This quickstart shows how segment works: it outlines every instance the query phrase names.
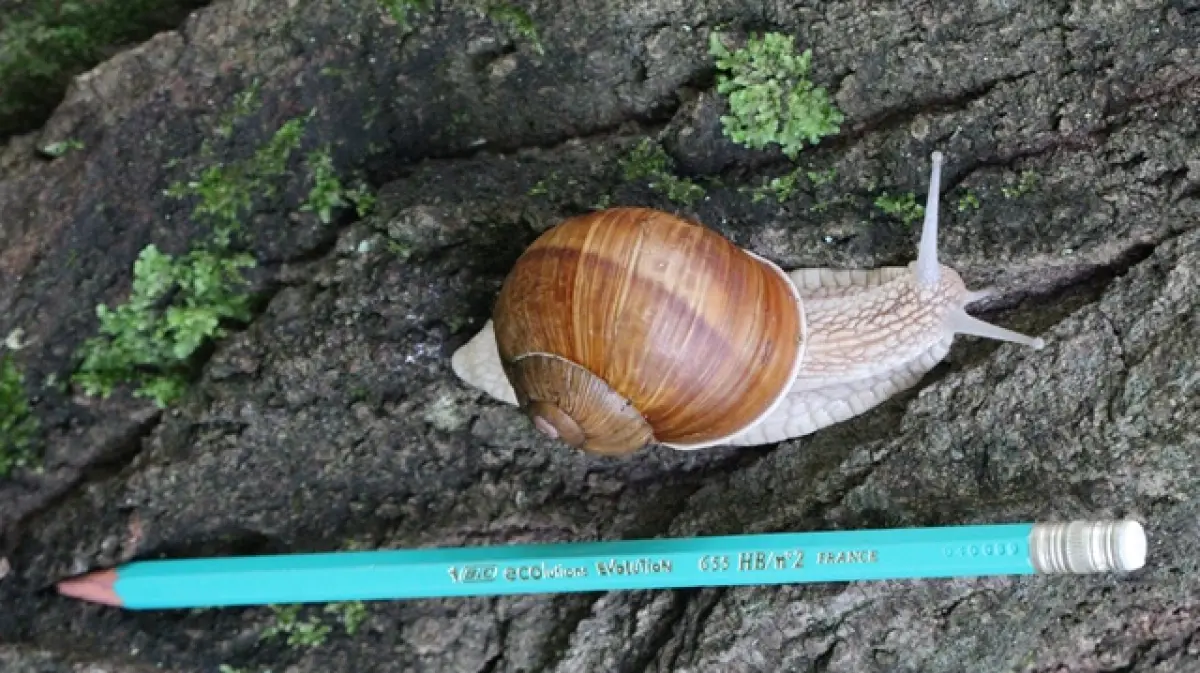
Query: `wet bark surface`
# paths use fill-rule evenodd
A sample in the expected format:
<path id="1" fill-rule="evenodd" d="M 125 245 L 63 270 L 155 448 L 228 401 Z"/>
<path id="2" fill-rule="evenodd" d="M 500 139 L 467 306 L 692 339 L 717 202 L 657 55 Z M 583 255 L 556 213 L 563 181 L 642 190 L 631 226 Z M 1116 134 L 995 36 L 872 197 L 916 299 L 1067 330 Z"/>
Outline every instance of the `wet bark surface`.
<path id="1" fill-rule="evenodd" d="M 23 329 L 22 365 L 46 439 L 44 469 L 0 482 L 0 554 L 11 568 L 0 580 L 0 668 L 6 671 L 216 671 L 222 663 L 247 671 L 1200 671 L 1200 590 L 1195 557 L 1200 490 L 1197 317 L 1200 313 L 1200 7 L 1188 2 L 974 4 L 826 3 L 803 9 L 784 3 L 585 0 L 529 6 L 544 53 L 467 3 L 438 3 L 403 32 L 371 0 L 269 3 L 222 1 L 81 77 L 43 130 L 10 141 L 0 153 L 0 336 Z M 1048 340 L 1042 352 L 968 338 L 915 390 L 855 420 L 780 446 L 681 453 L 653 447 L 624 460 L 588 457 L 541 439 L 521 416 L 456 382 L 448 358 L 485 320 L 505 272 L 528 242 L 559 219 L 606 204 L 650 205 L 692 216 L 782 266 L 876 267 L 915 259 L 917 234 L 872 208 L 879 191 L 925 193 L 931 151 L 946 153 L 940 255 L 974 287 L 995 286 L 998 295 L 975 314 Z M 313 648 L 260 637 L 275 617 L 268 607 L 133 614 L 67 601 L 50 590 L 58 578 L 135 558 L 1110 517 L 1143 520 L 1151 540 L 1147 568 L 1124 576 L 992 578 L 368 603 L 366 621 L 351 635 L 317 605 L 300 611 L 333 625 L 327 640 Z M 124 389 L 103 401 L 46 381 L 70 378 L 77 347 L 96 330 L 95 306 L 127 295 L 134 258 L 148 243 L 176 253 L 207 232 L 165 189 L 213 164 L 245 158 L 286 120 L 312 112 L 302 151 L 329 146 L 341 175 L 360 175 L 380 189 L 375 212 L 360 220 L 347 210 L 328 226 L 299 208 L 308 187 L 298 152 L 280 189 L 259 199 L 246 225 L 255 258 L 256 317 L 206 353 L 185 400 L 163 412 Z M 707 35 L 717 25 L 728 31 L 782 30 L 814 50 L 814 80 L 828 88 L 847 119 L 841 134 L 801 154 L 801 164 L 837 175 L 781 204 L 740 191 L 792 168 L 778 153 L 745 150 L 722 136 Z M 622 174 L 619 161 L 644 137 L 661 138 L 681 172 L 706 184 L 706 197 L 687 207 Z M 241 93 L 255 86 L 260 103 L 218 134 Z M 35 148 L 70 136 L 85 148 L 49 161 Z M 1027 171 L 1038 177 L 1033 189 L 1009 195 Z M 979 209 L 953 207 L 968 192 L 979 197 Z"/>

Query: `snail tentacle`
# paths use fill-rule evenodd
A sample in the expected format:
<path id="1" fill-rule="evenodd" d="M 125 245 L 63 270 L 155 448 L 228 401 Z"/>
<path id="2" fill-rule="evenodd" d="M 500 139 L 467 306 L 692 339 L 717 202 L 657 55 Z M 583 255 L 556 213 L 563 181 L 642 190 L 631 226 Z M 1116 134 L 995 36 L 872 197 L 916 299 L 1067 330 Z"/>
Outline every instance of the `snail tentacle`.
<path id="1" fill-rule="evenodd" d="M 927 288 L 936 287 L 941 277 L 941 266 L 938 261 L 937 249 L 941 170 L 943 162 L 943 153 L 935 151 L 932 155 L 932 165 L 929 189 L 927 195 L 922 231 L 919 245 L 915 271 L 918 283 Z"/>
<path id="2" fill-rule="evenodd" d="M 956 334 L 969 335 L 1001 341 L 1006 341 L 1030 347 L 1036 350 L 1042 349 L 1045 345 L 1044 339 L 1032 337 L 981 320 L 968 314 L 963 308 L 957 307 L 947 315 L 947 329 Z"/>

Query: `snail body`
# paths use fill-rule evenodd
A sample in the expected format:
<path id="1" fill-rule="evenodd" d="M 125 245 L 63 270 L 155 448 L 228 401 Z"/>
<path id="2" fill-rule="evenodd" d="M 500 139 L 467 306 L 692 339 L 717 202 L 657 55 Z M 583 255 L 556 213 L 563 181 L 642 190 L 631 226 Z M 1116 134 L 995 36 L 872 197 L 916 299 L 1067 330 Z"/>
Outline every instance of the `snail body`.
<path id="1" fill-rule="evenodd" d="M 541 235 L 520 257 L 504 281 L 491 318 L 481 331 L 451 357 L 458 378 L 496 399 L 520 407 L 541 433 L 596 454 L 622 455 L 654 442 L 678 449 L 767 444 L 802 436 L 862 413 L 915 384 L 946 355 L 956 334 L 969 334 L 1042 348 L 1043 342 L 970 317 L 964 308 L 988 294 L 968 290 L 955 270 L 938 263 L 936 246 L 941 153 L 935 153 L 917 261 L 907 266 L 868 270 L 798 269 L 787 272 L 698 223 L 648 208 L 612 208 L 567 219 Z"/>

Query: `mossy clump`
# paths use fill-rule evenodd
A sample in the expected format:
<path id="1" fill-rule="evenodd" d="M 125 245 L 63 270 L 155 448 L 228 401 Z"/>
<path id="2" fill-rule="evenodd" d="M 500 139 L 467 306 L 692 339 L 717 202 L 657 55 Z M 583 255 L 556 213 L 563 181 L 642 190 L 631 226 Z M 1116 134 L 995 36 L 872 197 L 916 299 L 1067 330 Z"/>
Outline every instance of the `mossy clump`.
<path id="1" fill-rule="evenodd" d="M 751 37 L 742 48 L 732 51 L 727 48 L 718 32 L 710 34 L 709 53 L 716 58 L 718 92 L 727 96 L 731 114 L 721 118 L 726 136 L 750 149 L 763 149 L 777 144 L 789 159 L 795 160 L 806 143 L 816 145 L 823 137 L 839 133 L 844 116 L 834 105 L 825 89 L 814 84 L 808 79 L 812 57 L 811 48 L 797 54 L 792 36 L 769 32 L 759 37 Z"/>
<path id="2" fill-rule="evenodd" d="M 801 177 L 806 178 L 814 189 L 818 188 L 831 182 L 836 178 L 836 169 L 832 167 L 823 171 L 807 170 L 802 167 L 798 167 L 785 174 L 765 179 L 757 187 L 740 187 L 739 191 L 752 194 L 752 202 L 756 203 L 764 200 L 769 196 L 773 196 L 778 203 L 784 203 L 794 195 L 801 185 Z"/>
<path id="3" fill-rule="evenodd" d="M 413 14 L 430 11 L 432 7 L 432 0 L 378 0 L 379 7 L 395 22 L 401 32 L 406 34 L 412 30 L 411 19 Z"/>
<path id="4" fill-rule="evenodd" d="M 539 36 L 536 24 L 527 12 L 520 7 L 507 2 L 493 2 L 486 4 L 485 13 L 491 19 L 501 23 L 510 31 L 518 37 L 528 41 L 534 50 L 539 54 L 544 54 L 545 50 Z"/>
<path id="5" fill-rule="evenodd" d="M 298 648 L 310 648 L 317 647 L 325 643 L 333 628 L 322 621 L 319 616 L 312 615 L 306 620 L 300 620 L 301 605 L 292 604 L 281 606 L 273 605 L 269 607 L 275 615 L 274 623 L 267 627 L 260 635 L 260 639 L 269 640 L 285 635 L 287 645 Z"/>
<path id="6" fill-rule="evenodd" d="M 752 202 L 756 203 L 765 199 L 769 196 L 774 196 L 777 202 L 782 203 L 788 200 L 795 193 L 803 168 L 796 168 L 786 174 L 765 179 L 761 185 L 753 188 L 743 187 L 740 191 L 752 193 Z"/>
<path id="7" fill-rule="evenodd" d="M 120 383 L 136 383 L 135 395 L 151 399 L 160 407 L 166 407 L 184 393 L 193 363 L 193 356 L 206 342 L 224 336 L 227 321 L 245 322 L 250 319 L 249 283 L 243 273 L 257 264 L 253 256 L 233 249 L 244 218 L 250 213 L 256 198 L 273 195 L 278 187 L 274 182 L 286 175 L 288 159 L 299 146 L 307 118 L 296 118 L 284 123 L 252 157 L 239 162 L 209 166 L 193 181 L 175 183 L 167 192 L 178 199 L 196 197 L 192 217 L 211 226 L 210 234 L 189 251 L 177 256 L 166 254 L 152 244 L 143 249 L 134 265 L 132 289 L 126 301 L 113 309 L 103 304 L 96 307 L 100 333 L 84 342 L 79 351 L 80 364 L 72 379 L 89 395 L 109 396 Z M 333 199 L 324 190 L 337 178 L 325 173 L 318 177 L 324 185 L 317 201 L 309 201 L 309 207 L 325 218 L 333 208 L 342 205 L 339 181 Z M 320 169 L 325 164 L 310 157 Z"/>
<path id="8" fill-rule="evenodd" d="M 313 212 L 324 225 L 332 222 L 334 209 L 349 207 L 352 203 L 359 217 L 369 214 L 374 205 L 375 198 L 366 184 L 360 181 L 352 188 L 347 188 L 338 176 L 329 150 L 329 146 L 308 153 L 306 161 L 312 185 L 307 198 L 300 208 L 301 212 Z"/>
<path id="9" fill-rule="evenodd" d="M 673 162 L 662 146 L 650 139 L 645 138 L 627 155 L 619 162 L 625 180 L 647 180 L 650 188 L 667 196 L 670 200 L 687 205 L 691 204 L 704 197 L 706 193 L 703 187 L 685 178 L 681 178 L 673 173 Z"/>
<path id="10" fill-rule="evenodd" d="M 223 336 L 222 322 L 228 320 L 247 321 L 250 315 L 242 270 L 255 266 L 255 259 L 247 254 L 223 254 L 220 250 L 198 249 L 178 257 L 170 256 L 151 244 L 142 250 L 135 264 L 132 292 L 126 302 L 114 308 L 102 304 L 96 308 L 100 324 L 99 334 L 82 345 L 82 362 L 74 379 L 88 395 L 109 396 L 117 384 L 132 381 L 139 383 L 136 395 L 152 399 L 162 408 L 180 396 L 186 386 L 189 360 L 206 340 Z"/>
<path id="11" fill-rule="evenodd" d="M 895 196 L 885 192 L 876 198 L 875 205 L 885 213 L 899 220 L 907 227 L 922 219 L 925 211 L 924 206 L 918 203 L 914 192 L 909 192 Z"/>
<path id="12" fill-rule="evenodd" d="M 6 478 L 14 468 L 32 465 L 36 450 L 40 430 L 38 422 L 32 411 L 24 385 L 24 377 L 10 356 L 0 351 L 0 478 Z"/>
<path id="13" fill-rule="evenodd" d="M 324 644 L 334 629 L 317 614 L 309 614 L 307 619 L 301 619 L 301 604 L 282 605 L 269 606 L 274 615 L 274 622 L 259 635 L 261 640 L 270 640 L 286 635 L 286 645 L 293 647 L 316 647 Z M 360 601 L 326 603 L 322 612 L 335 616 L 347 635 L 354 636 L 368 616 L 365 604 Z"/>
<path id="14" fill-rule="evenodd" d="M 214 244 L 218 247 L 228 247 L 241 227 L 243 219 L 253 206 L 256 198 L 270 198 L 276 194 L 277 188 L 275 181 L 285 176 L 289 159 L 300 144 L 308 120 L 313 116 L 309 115 L 288 120 L 249 158 L 236 162 L 214 164 L 201 171 L 198 177 L 186 182 L 178 181 L 167 187 L 166 195 L 178 199 L 197 198 L 192 215 L 210 226 Z"/>
<path id="15" fill-rule="evenodd" d="M 1013 199 L 1029 193 L 1033 191 L 1039 182 L 1039 176 L 1034 170 L 1026 170 L 1021 173 L 1019 179 L 1018 184 L 1014 187 L 1007 186 L 1002 188 L 1002 193 L 1006 198 Z"/>

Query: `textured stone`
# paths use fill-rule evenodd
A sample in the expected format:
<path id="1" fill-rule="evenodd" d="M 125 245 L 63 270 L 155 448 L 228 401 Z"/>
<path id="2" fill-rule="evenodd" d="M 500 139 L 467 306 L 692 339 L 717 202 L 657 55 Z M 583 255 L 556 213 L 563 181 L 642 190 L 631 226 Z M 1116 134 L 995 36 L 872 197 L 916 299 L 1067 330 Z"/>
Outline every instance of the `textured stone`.
<path id="1" fill-rule="evenodd" d="M 418 16 L 407 37 L 382 20 L 375 0 L 275 3 L 241 0 L 218 3 L 83 78 L 106 86 L 102 99 L 77 86 L 45 131 L 81 137 L 87 148 L 50 162 L 32 157 L 37 135 L 12 140 L 0 154 L 0 335 L 22 327 L 30 344 L 15 356 L 29 372 L 49 444 L 47 471 L 0 483 L 0 530 L 11 569 L 0 585 L 0 663 L 6 671 L 215 671 L 222 662 L 246 671 L 877 671 L 1199 671 L 1200 586 L 1194 552 L 1200 508 L 1198 331 L 1200 27 L 1184 2 L 992 3 L 936 7 L 899 2 L 822 4 L 589 0 L 529 6 L 546 52 L 541 55 L 463 2 Z M 972 287 L 995 286 L 996 298 L 978 309 L 990 320 L 1048 339 L 1042 352 L 964 338 L 918 389 L 851 421 L 781 446 L 679 453 L 653 447 L 625 460 L 586 457 L 543 440 L 521 416 L 457 384 L 448 357 L 486 318 L 504 274 L 526 244 L 555 221 L 603 203 L 651 205 L 687 213 L 784 266 L 870 267 L 912 260 L 916 235 L 871 206 L 877 191 L 924 193 L 932 150 L 947 153 L 941 251 Z M 334 625 L 327 643 L 308 649 L 258 637 L 273 618 L 268 607 L 144 614 L 77 605 L 45 590 L 60 577 L 127 558 L 827 529 L 1130 516 L 1145 522 L 1151 543 L 1147 568 L 1125 576 L 993 578 L 370 603 L 362 629 L 350 636 L 316 605 L 302 612 Z M 258 78 L 262 103 L 213 154 L 222 161 L 243 156 L 286 119 L 317 107 L 304 150 L 329 142 L 343 175 L 359 172 L 381 188 L 375 215 L 325 226 L 298 210 L 303 169 L 252 220 L 263 307 L 252 323 L 218 345 L 183 404 L 162 414 L 124 392 L 103 403 L 40 384 L 48 375 L 69 376 L 73 349 L 95 329 L 94 305 L 123 298 L 135 254 L 150 241 L 172 251 L 205 234 L 162 189 L 208 161 L 200 146 L 237 94 Z M 841 135 L 801 154 L 801 165 L 837 175 L 782 205 L 738 190 L 792 169 L 776 155 L 743 151 L 721 136 L 705 45 L 714 24 L 741 32 L 773 25 L 814 49 L 814 74 L 848 115 Z M 617 162 L 637 141 L 658 133 L 708 195 L 686 209 L 639 183 L 624 183 Z M 1008 198 L 1024 170 L 1038 175 L 1033 191 Z M 954 207 L 968 189 L 981 200 L 978 211 Z"/>

